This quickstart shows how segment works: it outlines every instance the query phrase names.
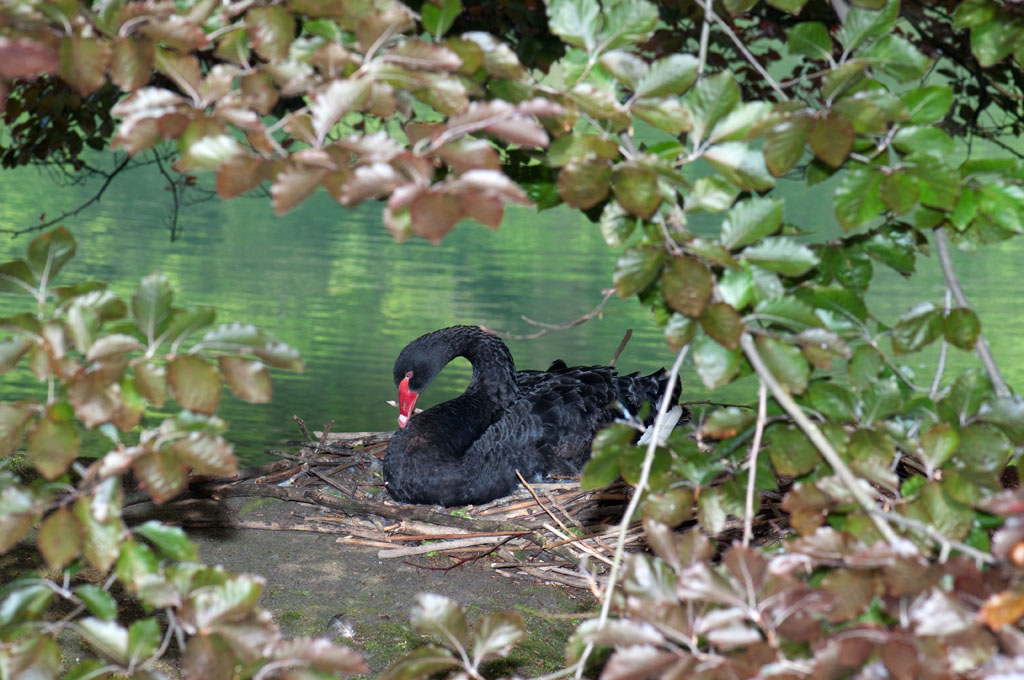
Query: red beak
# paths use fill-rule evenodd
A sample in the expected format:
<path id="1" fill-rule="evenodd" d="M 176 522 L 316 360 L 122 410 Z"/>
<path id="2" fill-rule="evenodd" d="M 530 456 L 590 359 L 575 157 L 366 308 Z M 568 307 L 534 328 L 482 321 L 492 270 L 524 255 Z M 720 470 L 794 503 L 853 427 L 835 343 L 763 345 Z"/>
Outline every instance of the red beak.
<path id="1" fill-rule="evenodd" d="M 403 429 L 407 424 L 409 419 L 413 413 L 416 401 L 419 395 L 408 387 L 409 378 L 405 377 L 399 384 L 399 411 L 398 424 Z"/>

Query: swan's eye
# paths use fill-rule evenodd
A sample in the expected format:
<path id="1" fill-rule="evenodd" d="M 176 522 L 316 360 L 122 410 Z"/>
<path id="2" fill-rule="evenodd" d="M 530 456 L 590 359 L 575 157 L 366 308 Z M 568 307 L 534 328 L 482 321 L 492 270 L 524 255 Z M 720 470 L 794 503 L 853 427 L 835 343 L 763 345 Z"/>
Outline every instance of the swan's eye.
<path id="1" fill-rule="evenodd" d="M 408 371 L 405 375 L 406 378 L 410 378 L 413 376 L 413 372 L 412 371 Z"/>

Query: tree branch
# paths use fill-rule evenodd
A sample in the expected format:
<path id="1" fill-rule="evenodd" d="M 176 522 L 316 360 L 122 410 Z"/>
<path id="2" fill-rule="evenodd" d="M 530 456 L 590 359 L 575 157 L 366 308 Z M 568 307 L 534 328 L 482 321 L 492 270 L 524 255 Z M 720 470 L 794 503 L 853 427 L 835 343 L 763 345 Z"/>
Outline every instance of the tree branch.
<path id="1" fill-rule="evenodd" d="M 946 284 L 958 306 L 973 310 L 956 275 L 945 234 L 945 227 L 939 227 L 934 230 L 934 238 L 940 265 Z M 1011 395 L 1010 390 L 1000 371 L 993 355 L 983 334 L 979 332 L 975 349 L 988 375 L 997 396 L 1003 397 Z"/>
<path id="2" fill-rule="evenodd" d="M 766 420 L 766 412 L 767 390 L 763 379 L 760 383 L 758 392 L 759 398 L 759 403 L 756 423 L 750 456 L 748 480 L 745 503 L 744 525 L 742 545 L 748 547 L 752 538 L 754 509 L 755 483 L 758 456 Z"/>
<path id="3" fill-rule="evenodd" d="M 868 515 L 883 537 L 890 543 L 895 544 L 900 542 L 900 538 L 879 513 L 874 502 L 861 487 L 860 481 L 852 472 L 815 424 L 805 415 L 799 406 L 774 377 L 757 351 L 749 333 L 744 333 L 741 337 L 740 342 L 745 354 L 758 375 L 771 391 L 773 396 L 812 442 L 850 491 L 855 500 Z"/>

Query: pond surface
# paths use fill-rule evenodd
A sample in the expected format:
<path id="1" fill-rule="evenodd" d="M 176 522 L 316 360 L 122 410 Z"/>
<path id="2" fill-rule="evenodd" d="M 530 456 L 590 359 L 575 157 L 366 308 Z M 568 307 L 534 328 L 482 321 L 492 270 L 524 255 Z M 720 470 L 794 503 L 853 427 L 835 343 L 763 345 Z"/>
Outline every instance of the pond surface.
<path id="1" fill-rule="evenodd" d="M 397 411 L 384 402 L 396 398 L 390 370 L 397 353 L 409 341 L 427 331 L 458 323 L 477 324 L 522 335 L 540 330 L 521 320 L 521 315 L 549 323 L 569 322 L 593 310 L 609 286 L 617 254 L 606 246 L 596 225 L 564 208 L 540 212 L 513 207 L 496 233 L 474 223 L 462 223 L 437 247 L 418 239 L 397 245 L 381 224 L 379 203 L 345 210 L 321 192 L 284 217 L 275 217 L 266 198 L 216 199 L 183 207 L 178 240 L 171 242 L 166 225 L 171 208 L 165 180 L 153 169 L 141 168 L 117 178 L 99 203 L 63 222 L 78 238 L 78 256 L 61 272 L 61 283 L 91 278 L 106 280 L 127 301 L 139 279 L 157 269 L 167 274 L 176 288 L 176 305 L 215 305 L 219 322 L 253 322 L 300 350 L 307 366 L 302 374 L 274 371 L 274 401 L 263 405 L 246 404 L 226 393 L 219 412 L 232 426 L 228 434 L 244 462 L 260 461 L 265 447 L 280 448 L 285 440 L 299 438 L 292 416 L 300 415 L 314 430 L 333 418 L 335 431 L 393 430 Z M 508 340 L 519 368 L 545 368 L 555 357 L 579 364 L 607 363 L 628 328 L 635 332 L 617 364 L 621 371 L 652 371 L 671 364 L 674 357 L 643 307 L 634 300 L 611 298 L 599 319 L 533 340 Z M 1024 318 L 1013 311 L 1024 295 L 1024 279 L 1019 272 L 1022 248 L 1019 238 L 972 256 L 957 254 L 959 273 L 1009 382 L 1019 390 L 1024 384 Z M 94 194 L 98 183 L 67 187 L 32 169 L 4 172 L 0 192 L 0 228 L 21 228 L 78 206 Z M 879 318 L 891 323 L 913 302 L 927 296 L 940 303 L 944 288 L 935 258 L 921 258 L 912 284 L 877 264 L 871 294 Z M 835 231 L 835 218 L 827 211 L 810 224 L 806 217 L 831 204 L 793 182 L 786 202 L 787 218 L 806 227 Z M 419 402 L 424 408 L 457 395 L 469 381 L 470 367 L 461 359 L 451 364 Z M 0 400 L 45 398 L 45 389 L 25 370 L 0 376 Z M 683 374 L 684 399 L 750 399 L 754 394 L 740 385 L 709 396 L 687 361 Z M 31 235 L 12 240 L 0 235 L 0 261 L 22 257 Z M 919 383 L 929 384 L 935 352 L 908 359 Z M 0 315 L 29 309 L 26 298 L 0 294 Z M 951 348 L 951 369 L 975 364 L 973 355 Z"/>

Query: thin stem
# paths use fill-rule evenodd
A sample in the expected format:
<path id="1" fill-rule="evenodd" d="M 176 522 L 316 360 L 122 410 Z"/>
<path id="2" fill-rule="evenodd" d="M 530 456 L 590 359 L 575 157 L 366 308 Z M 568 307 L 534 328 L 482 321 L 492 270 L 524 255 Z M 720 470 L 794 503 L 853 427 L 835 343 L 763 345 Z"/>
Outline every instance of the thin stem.
<path id="1" fill-rule="evenodd" d="M 752 528 L 754 512 L 755 482 L 758 456 L 766 419 L 767 388 L 763 379 L 759 386 L 759 404 L 754 436 L 751 448 L 744 520 L 744 527 L 742 545 L 748 547 L 752 538 Z"/>
<path id="2" fill-rule="evenodd" d="M 710 0 L 693 0 L 705 11 L 705 17 L 709 17 L 714 20 L 733 42 L 737 48 L 750 64 L 756 69 L 783 101 L 789 101 L 789 97 L 774 78 L 773 78 L 747 49 L 739 38 L 726 23 L 712 11 Z"/>
<path id="3" fill-rule="evenodd" d="M 934 230 L 934 238 L 939 261 L 947 287 L 951 292 L 958 306 L 973 310 L 956 275 L 943 227 L 939 227 Z M 988 375 L 997 396 L 1003 397 L 1010 396 L 1011 392 L 997 365 L 983 334 L 979 333 L 975 347 L 977 353 Z"/>
<path id="4" fill-rule="evenodd" d="M 932 384 L 929 391 L 929 398 L 934 400 L 937 396 L 943 374 L 948 351 L 948 343 L 943 336 L 940 347 L 940 352 L 938 362 Z M 947 315 L 951 307 L 951 291 L 947 286 L 945 297 L 944 311 Z"/>
<path id="5" fill-rule="evenodd" d="M 741 337 L 740 343 L 754 370 L 771 391 L 773 396 L 812 442 L 850 491 L 857 503 L 863 508 L 886 541 L 892 544 L 900 543 L 901 539 L 877 511 L 875 504 L 862 487 L 860 482 L 814 423 L 807 417 L 789 394 L 774 377 L 758 353 L 749 333 L 744 333 Z"/>
<path id="6" fill-rule="evenodd" d="M 674 392 L 680 369 L 689 349 L 688 344 L 680 350 L 671 368 L 666 386 L 664 395 L 661 400 L 653 426 L 652 436 L 648 445 L 638 482 L 619 526 L 616 548 L 603 599 L 601 612 L 598 621 L 598 628 L 602 627 L 607 621 L 623 556 L 628 528 L 648 482 L 656 450 L 661 438 L 661 430 L 664 424 Z M 581 678 L 585 663 L 593 648 L 593 643 L 588 643 L 581 656 L 576 669 L 576 677 Z"/>

